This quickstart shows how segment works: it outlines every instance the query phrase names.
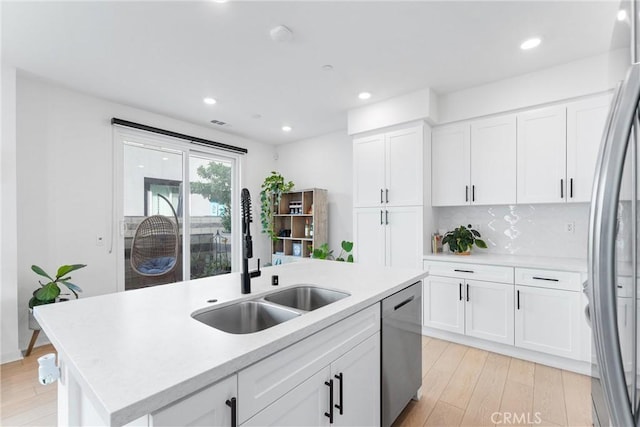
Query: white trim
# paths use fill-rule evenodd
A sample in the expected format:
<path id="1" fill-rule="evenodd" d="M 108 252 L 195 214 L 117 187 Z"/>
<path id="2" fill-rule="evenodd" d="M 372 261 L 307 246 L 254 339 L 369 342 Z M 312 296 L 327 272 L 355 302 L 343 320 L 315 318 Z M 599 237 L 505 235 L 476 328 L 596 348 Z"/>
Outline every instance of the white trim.
<path id="1" fill-rule="evenodd" d="M 436 338 L 501 354 L 569 371 L 589 376 L 591 376 L 591 364 L 587 362 L 560 357 L 529 350 L 519 348 L 514 346 L 498 343 L 476 338 L 422 326 L 422 335 Z"/>

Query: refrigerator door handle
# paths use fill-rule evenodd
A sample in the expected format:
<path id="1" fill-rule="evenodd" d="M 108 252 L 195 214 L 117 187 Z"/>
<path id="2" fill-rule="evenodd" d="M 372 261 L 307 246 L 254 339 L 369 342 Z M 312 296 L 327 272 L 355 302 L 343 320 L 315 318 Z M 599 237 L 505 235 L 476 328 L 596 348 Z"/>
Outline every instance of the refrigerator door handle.
<path id="1" fill-rule="evenodd" d="M 616 91 L 603 136 L 597 163 L 591 204 L 589 236 L 589 257 L 590 313 L 598 363 L 605 398 L 611 418 L 611 425 L 628 426 L 635 425 L 632 406 L 628 395 L 617 325 L 617 311 L 615 281 L 616 268 L 615 249 L 619 189 L 620 190 L 627 146 L 637 111 L 638 102 L 640 95 L 640 64 L 633 64 L 630 68 L 624 82 Z"/>

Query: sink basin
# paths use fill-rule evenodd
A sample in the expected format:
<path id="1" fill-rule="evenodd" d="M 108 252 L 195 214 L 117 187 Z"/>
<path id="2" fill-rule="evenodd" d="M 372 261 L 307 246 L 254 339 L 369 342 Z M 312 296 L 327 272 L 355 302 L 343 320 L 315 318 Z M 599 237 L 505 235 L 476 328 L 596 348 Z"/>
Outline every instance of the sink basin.
<path id="1" fill-rule="evenodd" d="M 269 295 L 264 298 L 266 301 L 300 310 L 311 311 L 347 297 L 351 294 L 310 286 L 299 286 L 286 289 L 276 293 Z"/>
<path id="2" fill-rule="evenodd" d="M 193 318 L 207 325 L 232 334 L 247 334 L 263 330 L 271 327 L 296 317 L 300 315 L 300 313 L 281 307 L 274 306 L 263 302 L 255 301 L 245 301 L 231 305 L 192 315 Z"/>

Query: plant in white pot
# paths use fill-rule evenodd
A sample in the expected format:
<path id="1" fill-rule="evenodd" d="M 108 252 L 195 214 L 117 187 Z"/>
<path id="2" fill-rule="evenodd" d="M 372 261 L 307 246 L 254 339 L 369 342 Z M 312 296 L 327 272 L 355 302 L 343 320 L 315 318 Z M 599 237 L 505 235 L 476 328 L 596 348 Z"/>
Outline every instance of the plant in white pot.
<path id="1" fill-rule="evenodd" d="M 486 243 L 480 238 L 481 236 L 477 230 L 473 229 L 470 223 L 466 228 L 463 224 L 452 231 L 448 231 L 444 236 L 442 242 L 449 245 L 449 249 L 457 255 L 469 255 L 472 247 L 475 243 L 477 247 L 486 249 L 487 247 Z"/>

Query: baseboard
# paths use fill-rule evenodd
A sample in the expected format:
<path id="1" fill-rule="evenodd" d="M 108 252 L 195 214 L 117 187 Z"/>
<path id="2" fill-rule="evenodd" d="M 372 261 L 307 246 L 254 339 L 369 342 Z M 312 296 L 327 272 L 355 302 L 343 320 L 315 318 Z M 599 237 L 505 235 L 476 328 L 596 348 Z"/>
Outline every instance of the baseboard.
<path id="1" fill-rule="evenodd" d="M 23 355 L 21 351 L 17 350 L 18 351 L 3 353 L 0 357 L 0 364 L 3 364 L 23 359 Z"/>
<path id="2" fill-rule="evenodd" d="M 585 375 L 591 376 L 592 371 L 592 367 L 590 363 L 547 354 L 499 343 L 489 341 L 423 326 L 422 331 L 423 335 L 457 343 L 460 344 L 525 360 L 556 368 L 574 372 Z"/>

